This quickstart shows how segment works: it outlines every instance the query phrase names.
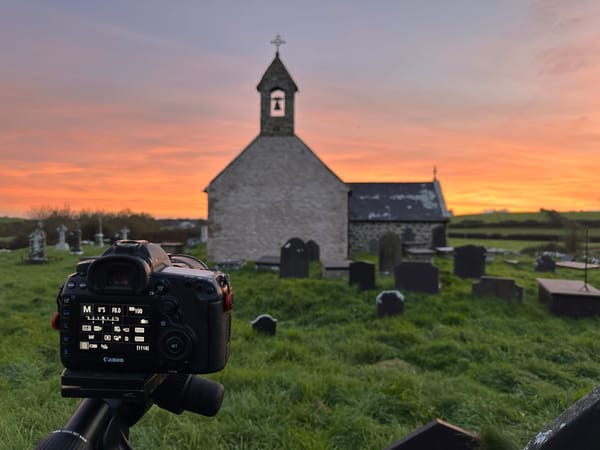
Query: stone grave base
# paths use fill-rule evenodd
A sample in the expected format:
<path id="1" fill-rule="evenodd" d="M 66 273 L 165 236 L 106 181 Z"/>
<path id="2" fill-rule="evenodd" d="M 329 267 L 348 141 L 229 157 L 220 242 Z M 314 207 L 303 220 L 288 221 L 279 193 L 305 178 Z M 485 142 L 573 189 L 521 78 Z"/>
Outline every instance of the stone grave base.
<path id="1" fill-rule="evenodd" d="M 279 271 L 280 261 L 280 256 L 272 256 L 266 255 L 262 256 L 255 261 L 255 266 L 256 270 L 268 270 Z"/>
<path id="2" fill-rule="evenodd" d="M 600 291 L 592 286 L 579 280 L 549 279 L 537 278 L 539 300 L 548 306 L 551 312 L 558 315 L 562 315 L 574 317 L 583 317 L 600 315 Z"/>
<path id="3" fill-rule="evenodd" d="M 328 279 L 338 279 L 349 280 L 349 274 L 350 260 L 344 261 L 323 261 L 322 264 L 323 278 Z"/>

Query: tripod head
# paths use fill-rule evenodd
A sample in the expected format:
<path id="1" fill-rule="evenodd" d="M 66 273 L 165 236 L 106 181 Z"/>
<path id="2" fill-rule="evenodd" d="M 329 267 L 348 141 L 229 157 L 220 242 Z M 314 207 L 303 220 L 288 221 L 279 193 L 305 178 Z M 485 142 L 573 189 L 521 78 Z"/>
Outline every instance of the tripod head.
<path id="1" fill-rule="evenodd" d="M 36 450 L 132 450 L 128 442 L 129 428 L 139 421 L 153 404 L 176 414 L 188 411 L 207 416 L 214 416 L 219 410 L 223 400 L 224 388 L 220 383 L 193 375 L 185 374 L 122 374 L 73 371 L 65 369 L 62 375 L 62 396 L 83 398 L 77 409 L 62 429 L 51 432 L 36 446 Z"/>

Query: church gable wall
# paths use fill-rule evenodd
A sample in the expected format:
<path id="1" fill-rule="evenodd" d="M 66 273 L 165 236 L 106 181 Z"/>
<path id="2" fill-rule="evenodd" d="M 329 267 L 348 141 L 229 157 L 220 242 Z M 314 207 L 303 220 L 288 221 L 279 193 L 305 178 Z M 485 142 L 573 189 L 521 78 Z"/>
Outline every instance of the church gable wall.
<path id="1" fill-rule="evenodd" d="M 344 259 L 347 254 L 347 188 L 297 137 L 260 137 L 251 144 L 230 166 L 212 182 L 208 189 L 209 207 L 209 237 L 207 250 L 209 259 L 219 262 L 233 260 L 253 260 L 264 255 L 279 255 L 280 247 L 290 238 L 297 237 L 306 241 L 312 239 L 320 245 L 320 251 L 322 259 Z"/>

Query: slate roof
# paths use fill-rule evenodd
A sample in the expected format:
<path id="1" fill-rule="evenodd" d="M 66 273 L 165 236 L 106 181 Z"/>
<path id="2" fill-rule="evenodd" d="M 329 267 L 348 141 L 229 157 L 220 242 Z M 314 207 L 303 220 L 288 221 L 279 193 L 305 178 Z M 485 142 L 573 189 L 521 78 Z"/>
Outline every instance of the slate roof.
<path id="1" fill-rule="evenodd" d="M 259 135 L 241 152 L 219 173 L 212 179 L 204 191 L 207 192 L 212 184 L 248 153 L 266 151 L 271 152 L 275 156 L 277 155 L 281 156 L 293 151 L 305 153 L 309 157 L 314 159 L 324 167 L 337 180 L 343 185 L 347 185 L 328 167 L 297 135 L 289 136 L 269 136 Z"/>
<path id="2" fill-rule="evenodd" d="M 417 221 L 428 222 L 448 221 L 450 217 L 438 180 L 432 182 L 410 183 L 346 183 L 350 189 L 348 208 L 350 221 L 391 222 L 413 222 Z"/>

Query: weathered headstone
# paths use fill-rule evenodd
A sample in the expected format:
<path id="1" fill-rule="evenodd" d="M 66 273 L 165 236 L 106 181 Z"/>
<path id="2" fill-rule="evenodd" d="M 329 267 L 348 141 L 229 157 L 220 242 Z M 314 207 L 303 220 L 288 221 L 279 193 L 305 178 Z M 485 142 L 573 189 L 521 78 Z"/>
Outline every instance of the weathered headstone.
<path id="1" fill-rule="evenodd" d="M 440 284 L 439 269 L 430 262 L 414 261 L 406 261 L 397 265 L 394 269 L 395 288 L 414 292 L 435 294 L 439 292 Z"/>
<path id="2" fill-rule="evenodd" d="M 402 243 L 399 237 L 394 233 L 386 233 L 379 239 L 379 271 L 382 273 L 391 273 L 396 265 L 402 261 Z"/>
<path id="3" fill-rule="evenodd" d="M 29 247 L 28 262 L 33 263 L 43 263 L 48 261 L 46 254 L 46 235 L 43 229 L 43 223 L 39 220 L 38 226 L 29 236 Z"/>
<path id="4" fill-rule="evenodd" d="M 375 288 L 375 264 L 363 261 L 350 262 L 349 269 L 349 285 L 357 284 L 360 290 L 367 290 Z"/>
<path id="5" fill-rule="evenodd" d="M 69 245 L 71 250 L 70 253 L 77 255 L 83 255 L 82 244 L 82 232 L 80 228 L 79 222 L 76 223 L 76 229 L 69 234 Z"/>
<path id="6" fill-rule="evenodd" d="M 104 236 L 102 230 L 102 221 L 100 217 L 98 220 L 98 230 L 94 237 L 95 237 L 95 245 L 101 248 L 104 244 Z"/>
<path id="7" fill-rule="evenodd" d="M 469 245 L 458 247 L 454 249 L 454 275 L 464 278 L 479 278 L 485 274 L 486 249 L 483 246 Z"/>
<path id="8" fill-rule="evenodd" d="M 309 240 L 306 244 L 308 255 L 309 261 L 319 261 L 320 259 L 320 248 L 318 244 L 313 240 Z"/>
<path id="9" fill-rule="evenodd" d="M 309 274 L 309 256 L 304 242 L 298 238 L 292 238 L 281 247 L 279 272 L 281 278 L 307 278 Z"/>
<path id="10" fill-rule="evenodd" d="M 400 291 L 394 290 L 381 291 L 376 298 L 376 304 L 379 317 L 394 316 L 403 314 L 404 308 L 404 296 Z"/>
<path id="11" fill-rule="evenodd" d="M 120 231 L 120 239 L 124 240 L 128 240 L 128 233 L 132 230 L 128 229 L 125 225 Z"/>
<path id="12" fill-rule="evenodd" d="M 497 277 L 483 276 L 477 282 L 472 283 L 472 295 L 475 297 L 495 297 L 506 300 L 515 300 L 522 301 L 523 292 L 523 288 L 517 285 L 514 279 Z"/>
<path id="13" fill-rule="evenodd" d="M 263 334 L 274 335 L 276 334 L 276 329 L 277 319 L 273 318 L 270 314 L 263 314 L 256 317 L 251 323 L 253 329 L 258 332 Z"/>
<path id="14" fill-rule="evenodd" d="M 534 270 L 537 272 L 555 272 L 556 264 L 552 257 L 544 254 L 536 258 L 534 265 Z"/>
<path id="15" fill-rule="evenodd" d="M 479 447 L 479 438 L 474 434 L 444 421 L 436 419 L 411 434 L 403 439 L 389 446 L 386 450 L 474 450 Z"/>
<path id="16" fill-rule="evenodd" d="M 596 450 L 600 441 L 600 401 L 600 387 L 596 387 L 588 394 L 576 402 L 532 438 L 523 450 Z"/>
<path id="17" fill-rule="evenodd" d="M 67 242 L 65 241 L 66 231 L 69 229 L 63 224 L 57 228 L 57 232 L 59 233 L 59 237 L 58 241 L 55 245 L 56 250 L 63 251 L 67 251 L 69 250 L 69 246 Z"/>

